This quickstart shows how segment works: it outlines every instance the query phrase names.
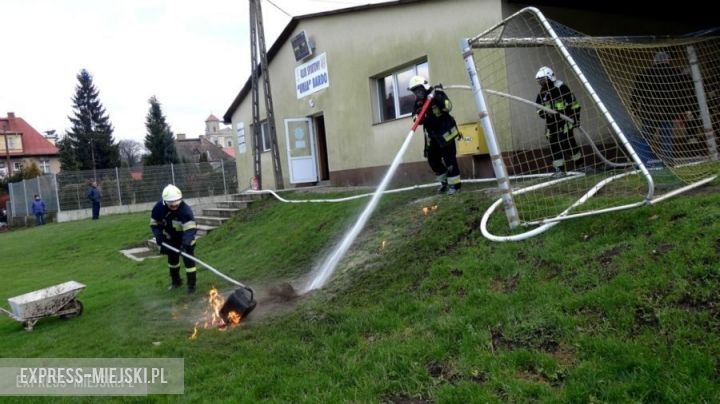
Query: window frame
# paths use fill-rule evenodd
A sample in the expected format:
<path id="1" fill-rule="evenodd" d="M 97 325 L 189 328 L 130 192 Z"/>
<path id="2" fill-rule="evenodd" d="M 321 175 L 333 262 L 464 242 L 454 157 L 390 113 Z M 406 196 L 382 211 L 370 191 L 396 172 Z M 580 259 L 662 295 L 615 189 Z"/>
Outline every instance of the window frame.
<path id="1" fill-rule="evenodd" d="M 372 78 L 374 90 L 374 101 L 376 105 L 374 109 L 376 112 L 375 122 L 378 124 L 408 117 L 412 115 L 412 111 L 404 113 L 402 113 L 401 96 L 398 76 L 406 73 L 412 70 L 411 76 L 418 75 L 422 75 L 430 81 L 429 74 L 429 62 L 426 57 L 400 66 Z M 385 87 L 385 82 L 387 78 L 391 78 L 392 88 L 394 116 L 385 119 L 385 106 L 387 89 Z"/>

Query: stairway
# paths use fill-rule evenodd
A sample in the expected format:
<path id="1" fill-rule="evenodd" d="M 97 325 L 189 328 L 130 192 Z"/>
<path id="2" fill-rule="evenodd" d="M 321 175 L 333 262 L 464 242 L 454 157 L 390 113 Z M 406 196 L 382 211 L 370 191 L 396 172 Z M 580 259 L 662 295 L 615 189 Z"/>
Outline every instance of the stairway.
<path id="1" fill-rule="evenodd" d="M 262 195 L 233 194 L 229 196 L 229 200 L 216 202 L 215 207 L 201 209 L 203 214 L 195 216 L 197 231 L 196 239 L 205 236 L 228 220 L 239 211 L 247 208 L 255 201 L 261 199 Z M 140 262 L 147 258 L 160 258 L 159 249 L 153 237 L 145 241 L 144 246 L 120 251 L 128 258 Z"/>

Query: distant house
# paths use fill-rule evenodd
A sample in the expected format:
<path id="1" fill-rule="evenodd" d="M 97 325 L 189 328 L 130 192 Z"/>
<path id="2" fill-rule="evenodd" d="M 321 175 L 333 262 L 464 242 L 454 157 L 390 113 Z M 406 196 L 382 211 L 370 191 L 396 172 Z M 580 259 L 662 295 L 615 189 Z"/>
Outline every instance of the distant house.
<path id="1" fill-rule="evenodd" d="M 227 161 L 234 160 L 233 156 L 226 153 L 221 146 L 215 144 L 202 135 L 198 138 L 192 138 L 188 139 L 184 134 L 177 134 L 175 144 L 178 156 L 182 162 L 191 162 L 196 163 L 201 161 L 216 162 L 223 160 Z M 204 154 L 205 158 L 201 159 Z"/>
<path id="2" fill-rule="evenodd" d="M 21 117 L 16 117 L 13 112 L 8 112 L 7 117 L 0 117 L 0 179 L 23 169 L 27 165 L 34 161 L 44 174 L 57 174 L 60 170 L 59 151 L 57 147 L 36 130 Z"/>

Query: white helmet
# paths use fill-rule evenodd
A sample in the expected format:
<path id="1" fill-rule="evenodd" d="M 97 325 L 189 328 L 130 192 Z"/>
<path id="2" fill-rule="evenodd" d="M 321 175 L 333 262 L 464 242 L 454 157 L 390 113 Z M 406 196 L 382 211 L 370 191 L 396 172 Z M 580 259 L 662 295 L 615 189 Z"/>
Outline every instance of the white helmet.
<path id="1" fill-rule="evenodd" d="M 411 78 L 408 85 L 408 90 L 412 90 L 417 87 L 422 85 L 425 89 L 425 90 L 429 90 L 430 86 L 428 82 L 424 77 L 417 75 Z"/>
<path id="2" fill-rule="evenodd" d="M 182 198 L 182 193 L 179 188 L 173 185 L 167 185 L 162 192 L 162 198 L 164 202 L 169 203 L 180 201 Z"/>
<path id="3" fill-rule="evenodd" d="M 556 80 L 554 73 L 552 69 L 546 66 L 542 66 L 537 72 L 535 78 L 538 79 L 545 78 L 553 82 L 557 81 Z"/>

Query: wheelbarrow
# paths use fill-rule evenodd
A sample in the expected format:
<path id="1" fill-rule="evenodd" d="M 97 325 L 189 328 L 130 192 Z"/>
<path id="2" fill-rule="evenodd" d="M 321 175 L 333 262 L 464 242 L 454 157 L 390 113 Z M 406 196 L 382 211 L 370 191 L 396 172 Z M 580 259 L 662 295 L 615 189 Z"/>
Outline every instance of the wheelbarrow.
<path id="1" fill-rule="evenodd" d="M 11 318 L 17 321 L 22 322 L 24 327 L 27 331 L 31 331 L 36 323 L 42 318 L 56 316 L 63 318 L 72 318 L 81 315 L 83 311 L 83 304 L 75 297 L 87 286 L 75 281 L 70 281 L 46 288 L 10 298 L 8 299 L 12 312 L 0 307 L 0 310 Z"/>

